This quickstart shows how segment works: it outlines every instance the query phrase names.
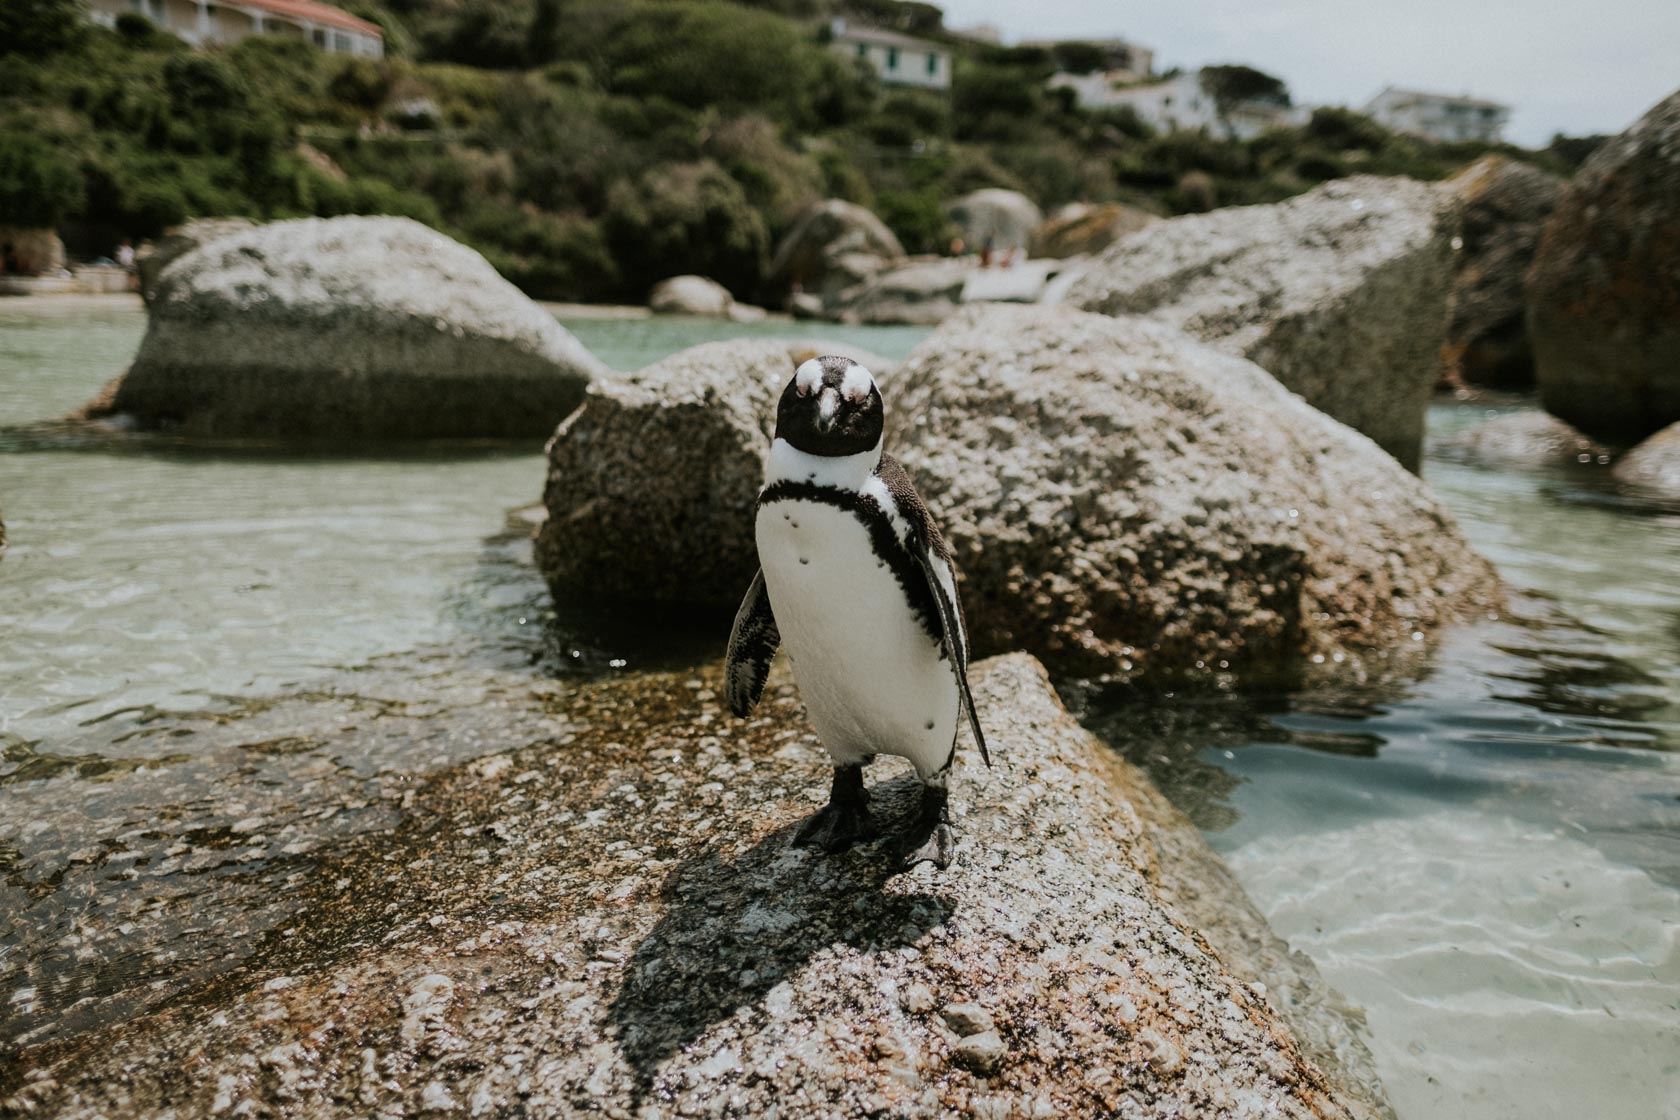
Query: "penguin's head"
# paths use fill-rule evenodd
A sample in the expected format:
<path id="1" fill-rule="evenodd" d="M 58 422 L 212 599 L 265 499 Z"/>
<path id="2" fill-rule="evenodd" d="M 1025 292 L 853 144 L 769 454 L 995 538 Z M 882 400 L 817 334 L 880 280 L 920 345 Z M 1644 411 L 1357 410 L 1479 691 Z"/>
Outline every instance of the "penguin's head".
<path id="1" fill-rule="evenodd" d="M 882 401 L 872 376 L 866 368 L 846 357 L 828 356 L 809 359 L 799 366 L 779 401 L 775 436 L 802 452 L 827 457 L 845 457 L 869 451 L 880 445 L 884 426 Z"/>

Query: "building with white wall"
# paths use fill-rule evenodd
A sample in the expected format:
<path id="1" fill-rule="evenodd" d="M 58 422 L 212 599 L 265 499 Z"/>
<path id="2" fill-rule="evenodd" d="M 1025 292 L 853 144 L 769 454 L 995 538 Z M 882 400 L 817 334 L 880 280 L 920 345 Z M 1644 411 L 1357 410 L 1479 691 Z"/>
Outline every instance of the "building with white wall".
<path id="1" fill-rule="evenodd" d="M 1247 140 L 1271 128 L 1290 127 L 1304 123 L 1308 110 L 1264 101 L 1243 101 L 1221 108 L 1214 96 L 1205 89 L 1200 71 L 1191 71 L 1157 82 L 1134 84 L 1116 83 L 1100 72 L 1088 75 L 1056 74 L 1048 82 L 1052 88 L 1071 88 L 1079 105 L 1091 109 L 1131 108 L 1139 118 L 1158 132 L 1205 130 L 1212 134 Z"/>
<path id="2" fill-rule="evenodd" d="M 1370 101 L 1362 111 L 1391 130 L 1446 142 L 1461 141 L 1498 142 L 1510 114 L 1510 108 L 1501 103 L 1464 96 L 1455 96 L 1391 87 L 1386 88 Z"/>
<path id="3" fill-rule="evenodd" d="M 831 25 L 830 49 L 849 57 L 867 62 L 883 83 L 947 91 L 950 87 L 952 55 L 949 49 L 939 44 L 879 28 L 853 26 L 838 18 Z"/>
<path id="4" fill-rule="evenodd" d="M 89 19 L 104 26 L 113 26 L 119 14 L 136 13 L 194 45 L 229 44 L 254 35 L 273 35 L 300 39 L 330 52 L 378 58 L 383 56 L 383 36 L 379 27 L 330 5 L 312 0 L 87 0 Z"/>

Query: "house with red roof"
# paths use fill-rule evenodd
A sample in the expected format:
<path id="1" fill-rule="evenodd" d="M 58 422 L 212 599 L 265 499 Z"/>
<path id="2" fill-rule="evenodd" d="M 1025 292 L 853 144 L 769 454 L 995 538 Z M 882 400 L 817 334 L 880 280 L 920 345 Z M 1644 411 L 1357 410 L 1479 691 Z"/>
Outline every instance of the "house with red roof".
<path id="1" fill-rule="evenodd" d="M 88 0 L 89 17 L 96 23 L 113 27 L 119 14 L 136 13 L 194 45 L 229 44 L 254 35 L 271 35 L 301 39 L 329 52 L 376 58 L 384 56 L 383 34 L 378 26 L 318 0 Z"/>

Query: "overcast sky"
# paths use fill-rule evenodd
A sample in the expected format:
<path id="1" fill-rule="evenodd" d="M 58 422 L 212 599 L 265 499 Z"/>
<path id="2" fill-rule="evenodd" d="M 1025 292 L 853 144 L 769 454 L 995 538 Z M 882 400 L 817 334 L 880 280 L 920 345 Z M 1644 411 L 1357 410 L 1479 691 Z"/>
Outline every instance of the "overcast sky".
<path id="1" fill-rule="evenodd" d="M 1060 0 L 935 0 L 946 11 L 946 25 L 955 29 L 989 22 L 1002 28 L 1007 42 L 1036 38 L 1125 37 L 1155 49 L 1158 69 L 1240 61 L 1284 78 L 1298 102 L 1361 105 L 1387 84 L 1491 98 L 1514 106 L 1507 140 L 1541 146 L 1555 133 L 1618 132 L 1680 84 L 1680 0 L 1376 0 L 1370 4 L 1336 0 Z"/>

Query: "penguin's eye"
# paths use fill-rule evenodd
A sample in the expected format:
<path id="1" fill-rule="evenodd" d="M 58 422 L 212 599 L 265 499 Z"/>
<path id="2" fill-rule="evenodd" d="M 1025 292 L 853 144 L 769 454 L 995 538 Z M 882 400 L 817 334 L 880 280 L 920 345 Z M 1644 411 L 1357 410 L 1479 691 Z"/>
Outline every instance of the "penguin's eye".
<path id="1" fill-rule="evenodd" d="M 802 383 L 796 383 L 796 392 L 799 397 L 803 398 L 810 396 L 810 387 Z"/>

